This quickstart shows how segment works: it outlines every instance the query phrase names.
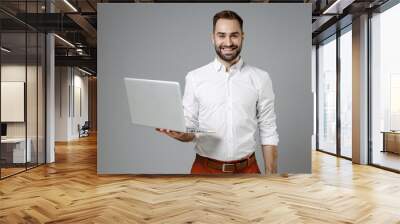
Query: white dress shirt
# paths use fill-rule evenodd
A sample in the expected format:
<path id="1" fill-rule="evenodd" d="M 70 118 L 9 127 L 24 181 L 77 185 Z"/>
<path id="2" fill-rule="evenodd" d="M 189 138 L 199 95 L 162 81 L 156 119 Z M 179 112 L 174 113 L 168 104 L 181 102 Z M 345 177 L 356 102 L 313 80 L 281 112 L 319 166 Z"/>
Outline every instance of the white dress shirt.
<path id="1" fill-rule="evenodd" d="M 228 161 L 241 159 L 255 151 L 258 147 L 256 140 L 257 129 L 259 129 L 260 139 L 262 145 L 278 145 L 278 135 L 276 129 L 276 116 L 274 110 L 274 95 L 271 81 L 268 73 L 258 68 L 248 65 L 241 59 L 235 64 L 231 66 L 229 72 L 216 58 L 213 62 L 187 73 L 183 103 L 186 126 L 216 131 L 216 133 L 199 133 L 195 135 L 195 150 L 199 155 L 223 161 Z"/>

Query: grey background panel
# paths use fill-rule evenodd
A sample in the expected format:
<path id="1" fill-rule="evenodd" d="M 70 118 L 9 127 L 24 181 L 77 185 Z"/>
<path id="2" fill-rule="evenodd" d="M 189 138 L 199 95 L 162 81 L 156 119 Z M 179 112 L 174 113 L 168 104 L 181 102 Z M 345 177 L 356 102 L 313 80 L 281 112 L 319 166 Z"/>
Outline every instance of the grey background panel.
<path id="1" fill-rule="evenodd" d="M 154 129 L 131 124 L 128 104 L 123 79 L 125 77 L 154 79 L 180 82 L 183 91 L 185 77 L 187 72 L 206 64 L 214 59 L 215 53 L 211 42 L 212 18 L 215 13 L 225 9 L 236 11 L 244 20 L 245 39 L 241 54 L 245 62 L 267 71 L 271 77 L 276 97 L 275 105 L 278 131 L 280 137 L 278 167 L 278 172 L 311 173 L 311 139 L 313 123 L 313 100 L 311 90 L 311 4 L 231 4 L 184 4 L 180 3 L 162 4 L 119 4 L 105 3 L 98 6 L 98 167 L 98 174 L 118 174 L 122 173 L 143 174 L 164 174 L 173 173 L 182 174 L 189 173 L 195 155 L 192 143 L 182 143 L 159 134 Z M 257 150 L 256 154 L 260 169 L 264 168 L 261 150 Z"/>

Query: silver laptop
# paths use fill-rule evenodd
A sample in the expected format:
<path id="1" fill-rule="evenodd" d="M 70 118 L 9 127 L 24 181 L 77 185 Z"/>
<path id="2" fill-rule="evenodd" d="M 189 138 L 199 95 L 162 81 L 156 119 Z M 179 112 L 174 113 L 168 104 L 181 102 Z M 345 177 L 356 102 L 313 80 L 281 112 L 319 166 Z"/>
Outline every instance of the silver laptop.
<path id="1" fill-rule="evenodd" d="M 198 132 L 203 133 L 212 133 L 215 131 L 209 130 L 204 130 L 194 127 L 185 127 L 185 121 L 180 86 L 178 82 L 128 78 L 124 78 L 128 100 L 132 123 L 147 126 L 188 133 L 194 133 Z"/>

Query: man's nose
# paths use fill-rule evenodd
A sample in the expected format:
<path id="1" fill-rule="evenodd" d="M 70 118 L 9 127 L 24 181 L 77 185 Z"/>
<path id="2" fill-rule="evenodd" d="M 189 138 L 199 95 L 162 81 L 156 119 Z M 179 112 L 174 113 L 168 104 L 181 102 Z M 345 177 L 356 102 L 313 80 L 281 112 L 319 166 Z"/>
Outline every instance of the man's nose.
<path id="1" fill-rule="evenodd" d="M 232 41 L 231 38 L 227 37 L 226 40 L 226 44 L 227 46 L 231 46 L 232 45 Z"/>

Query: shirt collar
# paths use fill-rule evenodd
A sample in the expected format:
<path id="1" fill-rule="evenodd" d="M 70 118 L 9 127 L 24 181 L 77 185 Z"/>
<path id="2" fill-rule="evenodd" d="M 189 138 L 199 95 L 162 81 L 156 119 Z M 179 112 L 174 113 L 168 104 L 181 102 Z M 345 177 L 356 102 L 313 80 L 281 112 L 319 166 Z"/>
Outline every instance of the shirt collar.
<path id="1" fill-rule="evenodd" d="M 238 62 L 231 66 L 230 70 L 232 70 L 233 71 L 238 69 L 240 71 L 242 68 L 244 64 L 242 57 L 240 55 L 240 58 Z M 213 64 L 214 62 L 214 68 L 215 68 L 217 72 L 222 71 L 220 70 L 225 69 L 225 66 L 216 58 L 215 57 Z"/>

